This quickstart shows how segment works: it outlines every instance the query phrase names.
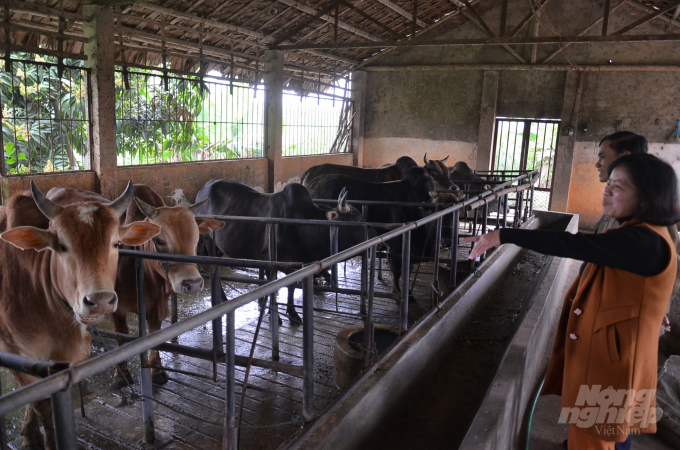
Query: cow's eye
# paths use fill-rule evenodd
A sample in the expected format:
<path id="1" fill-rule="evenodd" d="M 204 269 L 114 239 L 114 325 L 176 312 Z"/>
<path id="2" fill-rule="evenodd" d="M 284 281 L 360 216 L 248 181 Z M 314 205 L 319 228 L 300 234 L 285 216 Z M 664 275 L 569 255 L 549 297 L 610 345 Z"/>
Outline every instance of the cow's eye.
<path id="1" fill-rule="evenodd" d="M 160 239 L 156 239 L 155 241 L 157 245 L 162 246 L 166 245 L 166 242 L 164 240 Z"/>
<path id="2" fill-rule="evenodd" d="M 119 248 L 121 244 L 120 241 L 116 241 L 115 243 L 114 241 L 113 247 L 115 248 Z"/>
<path id="3" fill-rule="evenodd" d="M 61 252 L 67 252 L 67 249 L 65 245 L 61 244 L 59 244 L 59 248 Z"/>

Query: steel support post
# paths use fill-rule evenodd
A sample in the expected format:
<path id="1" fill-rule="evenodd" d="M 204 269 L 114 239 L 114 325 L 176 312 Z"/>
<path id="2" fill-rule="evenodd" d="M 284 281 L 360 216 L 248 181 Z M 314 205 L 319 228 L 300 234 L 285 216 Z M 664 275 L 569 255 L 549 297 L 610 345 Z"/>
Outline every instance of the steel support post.
<path id="1" fill-rule="evenodd" d="M 361 290 L 360 299 L 360 314 L 366 314 L 366 306 L 368 278 L 368 267 L 367 265 L 369 260 L 368 255 L 368 251 L 364 251 L 361 255 L 361 264 L 360 281 L 361 285 L 360 290 Z M 368 240 L 368 232 L 367 228 L 364 228 L 364 240 Z M 376 272 L 374 266 L 372 273 Z"/>
<path id="2" fill-rule="evenodd" d="M 73 406 L 70 389 L 67 391 L 60 391 L 51 395 L 51 402 L 56 445 L 57 450 L 66 450 L 77 449 L 78 445 L 75 420 L 73 412 Z"/>
<path id="3" fill-rule="evenodd" d="M 213 377 L 216 382 L 217 379 L 217 355 L 223 352 L 224 344 L 222 322 L 222 316 L 212 321 L 212 355 Z M 223 294 L 221 282 L 221 272 L 219 266 L 210 266 L 211 305 L 214 307 L 222 303 L 222 296 Z"/>
<path id="4" fill-rule="evenodd" d="M 459 208 L 453 212 L 452 227 L 452 236 L 450 256 L 450 283 L 453 290 L 457 285 L 457 268 L 459 228 L 460 210 Z"/>
<path id="5" fill-rule="evenodd" d="M 6 426 L 5 417 L 4 415 L 0 415 L 0 450 L 6 450 L 7 448 L 7 439 Z M 0 378 L 0 398 L 3 394 L 2 389 L 2 382 Z"/>
<path id="6" fill-rule="evenodd" d="M 500 217 L 502 205 L 503 197 L 501 196 L 498 200 L 497 210 L 496 215 L 496 219 L 495 228 L 498 229 L 500 225 Z"/>
<path id="7" fill-rule="evenodd" d="M 236 427 L 235 406 L 235 311 L 233 311 L 227 315 L 226 352 L 226 385 L 225 414 L 225 421 L 223 431 L 223 450 L 238 450 L 238 431 Z"/>
<path id="8" fill-rule="evenodd" d="M 314 407 L 314 350 L 313 346 L 314 342 L 313 297 L 314 293 L 313 288 L 313 276 L 309 276 L 303 279 L 303 383 L 303 417 L 305 421 L 311 421 L 314 417 L 315 412 Z"/>
<path id="9" fill-rule="evenodd" d="M 521 210 L 522 196 L 522 192 L 518 191 L 516 194 L 515 215 L 513 223 L 513 228 L 518 228 L 520 224 L 521 220 Z"/>
<path id="10" fill-rule="evenodd" d="M 507 215 L 509 204 L 509 194 L 506 194 L 504 195 L 505 203 L 503 210 L 503 228 L 507 228 Z"/>
<path id="11" fill-rule="evenodd" d="M 148 361 L 148 351 L 145 351 L 140 354 L 141 366 L 141 375 L 142 407 L 142 414 L 144 426 L 144 441 L 148 443 L 153 442 L 155 438 L 153 412 L 153 403 L 151 399 L 153 396 L 150 369 L 146 368 Z M 145 337 L 147 333 L 144 278 L 144 259 L 135 259 L 136 269 L 136 275 L 139 327 L 139 337 Z"/>
<path id="12" fill-rule="evenodd" d="M 375 261 L 376 257 L 377 247 L 373 246 L 368 251 L 370 255 L 370 279 L 371 281 L 368 286 L 368 301 L 363 339 L 363 345 L 365 350 L 362 352 L 364 369 L 372 365 L 374 362 L 372 355 L 375 347 L 374 332 L 373 306 L 374 294 Z"/>
<path id="13" fill-rule="evenodd" d="M 400 320 L 400 335 L 407 331 L 408 327 L 408 306 L 409 298 L 410 276 L 410 255 L 411 235 L 411 231 L 407 231 L 402 236 L 402 250 L 401 273 L 401 297 Z"/>
<path id="14" fill-rule="evenodd" d="M 330 233 L 330 256 L 334 255 L 338 253 L 338 227 L 333 226 L 329 227 Z M 334 264 L 331 268 L 331 286 L 336 287 L 338 286 L 338 271 L 337 264 Z"/>
<path id="15" fill-rule="evenodd" d="M 534 193 L 535 194 L 534 186 L 532 183 L 530 190 L 530 194 L 529 213 L 529 217 L 533 215 Z"/>
<path id="16" fill-rule="evenodd" d="M 442 228 L 442 224 L 443 218 L 439 218 L 437 221 L 436 230 L 435 247 L 433 283 L 432 284 L 431 296 L 430 309 L 439 303 L 439 271 L 440 255 L 440 251 Z"/>
<path id="17" fill-rule="evenodd" d="M 488 203 L 486 203 L 483 208 L 482 229 L 482 234 L 486 234 L 487 230 L 488 220 Z M 486 252 L 482 255 L 481 260 L 485 260 L 486 254 Z"/>
<path id="18" fill-rule="evenodd" d="M 279 334 L 278 313 L 277 292 L 273 292 L 270 296 L 270 321 L 272 348 L 272 361 L 279 361 Z M 277 245 L 276 224 L 267 224 L 266 228 L 268 237 L 268 252 L 270 261 L 277 261 Z M 272 269 L 269 273 L 269 282 L 277 279 L 278 270 Z"/>
<path id="19" fill-rule="evenodd" d="M 177 296 L 177 295 L 174 291 L 171 295 L 170 299 L 171 305 L 171 323 L 175 324 L 178 320 Z"/>

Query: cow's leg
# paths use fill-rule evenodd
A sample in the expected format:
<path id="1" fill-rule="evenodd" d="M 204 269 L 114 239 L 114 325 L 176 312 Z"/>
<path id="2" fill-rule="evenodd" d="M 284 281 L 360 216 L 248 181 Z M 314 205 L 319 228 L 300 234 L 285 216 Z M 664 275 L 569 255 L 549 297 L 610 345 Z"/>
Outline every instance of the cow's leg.
<path id="1" fill-rule="evenodd" d="M 162 369 L 152 368 L 151 371 L 153 383 L 162 384 L 166 383 L 169 379 L 169 376 L 166 371 Z M 148 366 L 153 366 L 162 367 L 162 362 L 158 350 L 149 350 Z M 147 325 L 149 333 L 150 334 L 156 331 L 160 330 L 162 321 L 156 318 L 151 318 L 147 316 Z"/>
<path id="2" fill-rule="evenodd" d="M 51 401 L 48 397 L 32 404 L 32 406 L 43 427 L 44 432 L 45 450 L 56 450 L 56 442 L 53 422 Z"/>
<path id="3" fill-rule="evenodd" d="M 40 431 L 40 422 L 32 403 L 26 406 L 24 419 L 21 431 L 23 438 L 22 448 L 34 450 L 44 449 L 44 445 L 43 438 Z"/>
<path id="4" fill-rule="evenodd" d="M 118 310 L 110 315 L 112 321 L 113 329 L 116 332 L 124 334 L 129 334 L 129 329 L 126 318 L 128 312 L 119 308 Z M 117 365 L 115 375 L 115 382 L 118 386 L 123 387 L 134 382 L 129 368 L 126 361 L 124 361 Z M 124 341 L 117 341 L 117 345 L 118 347 L 124 344 Z"/>
<path id="5" fill-rule="evenodd" d="M 298 325 L 302 324 L 302 320 L 298 314 L 295 308 L 294 302 L 294 298 L 295 286 L 288 286 L 288 292 L 287 313 L 290 323 Z"/>

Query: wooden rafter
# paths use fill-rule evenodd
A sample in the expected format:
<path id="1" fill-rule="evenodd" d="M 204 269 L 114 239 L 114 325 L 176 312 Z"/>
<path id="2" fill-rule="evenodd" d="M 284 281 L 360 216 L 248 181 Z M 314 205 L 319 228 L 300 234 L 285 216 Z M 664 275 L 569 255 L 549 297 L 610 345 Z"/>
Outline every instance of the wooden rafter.
<path id="1" fill-rule="evenodd" d="M 350 3 L 349 1 L 343 0 L 337 0 L 340 4 L 344 5 L 351 10 L 357 13 L 374 24 L 391 34 L 392 36 L 398 38 L 403 37 L 398 33 L 371 16 L 364 11 Z"/>
<path id="2" fill-rule="evenodd" d="M 343 21 L 339 21 L 338 24 L 340 28 L 364 38 L 373 41 L 380 41 L 381 39 L 354 26 Z M 316 15 L 317 10 L 314 8 L 293 0 L 276 0 L 279 2 L 295 8 L 312 16 Z M 334 18 L 326 14 L 322 14 L 319 18 L 324 21 L 331 23 L 334 23 Z"/>
<path id="3" fill-rule="evenodd" d="M 275 47 L 281 43 L 289 40 L 295 36 L 301 31 L 312 23 L 316 21 L 320 21 L 327 22 L 322 19 L 322 15 L 323 17 L 335 7 L 335 0 L 329 0 L 324 6 L 324 7 L 318 10 L 312 15 L 307 16 L 305 20 L 290 30 L 284 35 L 276 39 L 276 40 L 273 44 Z"/>
<path id="4" fill-rule="evenodd" d="M 607 35 L 609 18 L 611 11 L 611 0 L 605 0 L 605 5 L 603 17 L 602 30 L 602 35 L 605 36 Z"/>
<path id="5" fill-rule="evenodd" d="M 534 18 L 535 14 L 541 10 L 542 8 L 549 0 L 541 0 L 539 4 L 534 8 L 532 10 L 516 27 L 510 35 L 510 37 L 515 37 L 521 30 L 525 26 Z"/>
<path id="6" fill-rule="evenodd" d="M 646 23 L 655 18 L 663 14 L 680 5 L 680 0 L 675 0 L 664 6 L 633 23 L 613 33 L 614 36 L 622 35 L 629 31 L 634 29 L 641 25 Z"/>
<path id="7" fill-rule="evenodd" d="M 466 6 L 468 11 L 472 14 L 489 36 L 495 37 L 495 35 L 488 26 L 483 19 L 477 12 L 468 0 L 460 0 Z"/>
<path id="8" fill-rule="evenodd" d="M 392 10 L 409 21 L 413 21 L 413 15 L 396 4 L 389 0 L 376 0 L 380 3 L 384 5 Z M 417 18 L 416 24 L 422 28 L 426 28 L 427 24 L 421 20 Z"/>
<path id="9" fill-rule="evenodd" d="M 656 11 L 655 9 L 641 3 L 635 0 L 625 0 L 626 3 L 633 7 L 642 11 L 645 11 L 649 13 Z M 669 24 L 680 27 L 680 21 L 675 20 L 677 17 L 672 18 L 665 15 L 660 15 L 655 19 L 665 21 Z"/>

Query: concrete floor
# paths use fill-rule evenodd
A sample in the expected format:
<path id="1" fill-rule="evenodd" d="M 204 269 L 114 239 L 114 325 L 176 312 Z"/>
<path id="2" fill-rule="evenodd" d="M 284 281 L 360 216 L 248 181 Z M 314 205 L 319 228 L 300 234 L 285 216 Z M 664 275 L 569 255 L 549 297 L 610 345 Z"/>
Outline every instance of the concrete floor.
<path id="1" fill-rule="evenodd" d="M 539 397 L 532 423 L 530 446 L 530 450 L 563 450 L 563 441 L 567 439 L 568 431 L 568 425 L 558 423 L 561 406 L 561 397 L 553 395 Z M 674 450 L 673 446 L 669 445 L 654 435 L 639 435 L 632 438 L 631 450 Z M 553 324 L 553 336 L 547 344 L 543 362 L 542 371 L 546 369 L 552 347 L 557 320 Z M 571 281 L 577 276 L 581 263 L 575 260 L 571 265 L 568 277 Z M 567 283 L 566 290 L 571 283 Z"/>

